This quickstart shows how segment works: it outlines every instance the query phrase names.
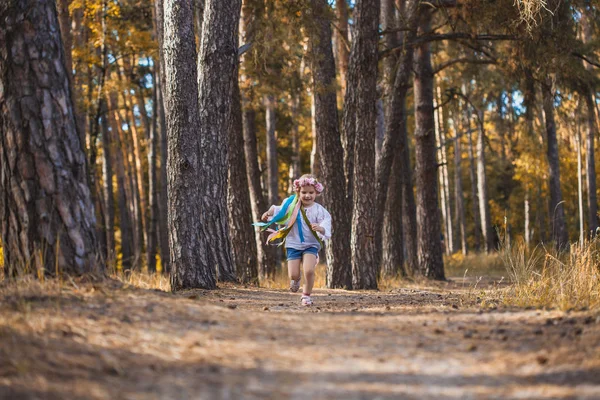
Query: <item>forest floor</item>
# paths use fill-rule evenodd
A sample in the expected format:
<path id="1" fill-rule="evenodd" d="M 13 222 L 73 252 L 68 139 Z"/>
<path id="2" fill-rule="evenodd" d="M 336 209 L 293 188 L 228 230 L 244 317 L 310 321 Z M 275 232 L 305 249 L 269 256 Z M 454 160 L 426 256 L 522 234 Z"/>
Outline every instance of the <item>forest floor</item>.
<path id="1" fill-rule="evenodd" d="M 298 295 L 284 290 L 225 285 L 214 291 L 190 291 L 176 294 L 130 286 L 119 281 L 89 282 L 83 280 L 60 283 L 0 284 L 0 398 L 9 399 L 412 399 L 535 399 L 600 398 L 600 315 L 596 312 L 508 308 L 491 300 L 486 291 L 502 290 L 491 278 L 474 284 L 455 277 L 445 284 L 411 285 L 386 291 L 315 290 L 313 307 L 301 307 Z"/>

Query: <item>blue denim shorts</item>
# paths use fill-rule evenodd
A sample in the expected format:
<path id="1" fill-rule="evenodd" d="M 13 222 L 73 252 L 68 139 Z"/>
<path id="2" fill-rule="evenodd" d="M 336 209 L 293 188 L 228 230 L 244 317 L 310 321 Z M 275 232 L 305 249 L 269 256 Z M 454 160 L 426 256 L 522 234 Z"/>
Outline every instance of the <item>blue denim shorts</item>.
<path id="1" fill-rule="evenodd" d="M 318 254 L 318 249 L 315 247 L 310 247 L 308 248 L 303 250 L 299 250 L 291 248 L 286 248 L 287 254 L 287 261 L 291 260 L 302 259 L 303 255 L 306 254 L 311 254 L 315 256 L 319 255 Z"/>

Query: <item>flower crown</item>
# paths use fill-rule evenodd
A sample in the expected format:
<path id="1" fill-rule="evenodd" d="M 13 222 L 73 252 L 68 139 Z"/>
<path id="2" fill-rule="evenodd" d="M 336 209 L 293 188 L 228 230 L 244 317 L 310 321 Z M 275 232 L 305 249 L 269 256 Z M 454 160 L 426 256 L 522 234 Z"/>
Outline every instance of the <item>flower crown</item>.
<path id="1" fill-rule="evenodd" d="M 303 186 L 309 186 L 309 185 L 314 187 L 317 193 L 321 193 L 324 189 L 323 185 L 314 178 L 310 177 L 303 177 L 293 181 L 293 187 L 295 191 L 299 191 Z"/>

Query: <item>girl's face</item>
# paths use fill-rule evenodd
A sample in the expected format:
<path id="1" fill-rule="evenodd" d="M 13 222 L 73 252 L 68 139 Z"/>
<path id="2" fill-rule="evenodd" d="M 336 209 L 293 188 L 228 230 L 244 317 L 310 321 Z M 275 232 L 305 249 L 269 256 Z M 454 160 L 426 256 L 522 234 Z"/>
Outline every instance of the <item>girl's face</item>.
<path id="1" fill-rule="evenodd" d="M 310 185 L 305 185 L 307 186 L 302 186 L 299 193 L 301 201 L 303 206 L 308 207 L 312 205 L 313 204 L 316 197 L 317 193 L 314 187 Z"/>

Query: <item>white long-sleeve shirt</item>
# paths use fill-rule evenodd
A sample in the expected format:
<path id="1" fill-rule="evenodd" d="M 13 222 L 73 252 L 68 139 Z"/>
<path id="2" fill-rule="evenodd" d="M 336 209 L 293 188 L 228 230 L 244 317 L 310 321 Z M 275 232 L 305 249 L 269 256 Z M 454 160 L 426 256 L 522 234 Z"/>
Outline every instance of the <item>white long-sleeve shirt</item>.
<path id="1" fill-rule="evenodd" d="M 302 224 L 302 229 L 304 240 L 304 242 L 301 241 L 298 227 L 296 222 L 286 237 L 285 247 L 300 250 L 304 250 L 310 247 L 315 247 L 320 250 L 320 244 L 314 236 L 301 215 Z M 310 207 L 304 208 L 307 217 L 311 224 L 316 223 L 323 227 L 325 231 L 324 234 L 316 232 L 320 239 L 324 241 L 328 240 L 331 236 L 332 232 L 332 223 L 330 213 L 321 205 L 317 203 L 313 203 Z M 274 215 L 269 217 L 269 221 L 279 212 L 287 199 L 285 199 L 280 206 L 271 206 Z"/>

